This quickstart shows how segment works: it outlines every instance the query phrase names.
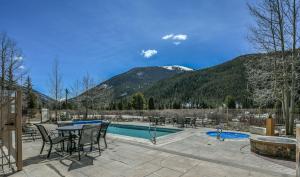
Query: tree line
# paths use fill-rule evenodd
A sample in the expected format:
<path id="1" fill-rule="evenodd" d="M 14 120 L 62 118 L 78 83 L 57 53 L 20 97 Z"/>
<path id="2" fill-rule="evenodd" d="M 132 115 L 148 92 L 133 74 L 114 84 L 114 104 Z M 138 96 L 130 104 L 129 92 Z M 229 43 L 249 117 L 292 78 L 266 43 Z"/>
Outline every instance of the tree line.
<path id="1" fill-rule="evenodd" d="M 262 105 L 271 102 L 277 102 L 280 104 L 286 124 L 286 135 L 292 135 L 294 131 L 295 110 L 297 102 L 299 103 L 299 73 L 300 68 L 299 47 L 299 12 L 300 2 L 296 0 L 260 0 L 248 4 L 249 10 L 256 23 L 250 28 L 249 39 L 259 51 L 265 51 L 264 61 L 261 64 L 260 68 L 248 70 L 249 85 L 251 88 L 254 98 L 257 103 Z M 268 69 L 272 72 L 263 72 Z"/>

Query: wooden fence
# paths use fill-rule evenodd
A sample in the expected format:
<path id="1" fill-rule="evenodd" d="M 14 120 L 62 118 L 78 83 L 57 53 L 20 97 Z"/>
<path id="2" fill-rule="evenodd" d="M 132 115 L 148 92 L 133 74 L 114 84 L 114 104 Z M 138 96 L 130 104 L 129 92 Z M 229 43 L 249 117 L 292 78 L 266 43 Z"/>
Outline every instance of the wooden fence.
<path id="1" fill-rule="evenodd" d="M 23 164 L 22 163 L 22 95 L 21 91 L 16 91 L 0 90 L 0 132 L 1 148 L 1 152 L 9 163 L 15 163 L 18 171 L 22 169 Z"/>
<path id="2" fill-rule="evenodd" d="M 128 110 L 106 111 L 107 110 L 100 111 L 96 111 L 90 110 L 88 115 L 88 119 L 109 119 L 121 121 L 147 121 L 147 116 L 153 116 L 170 118 L 185 117 L 197 117 L 198 123 L 209 126 L 209 125 L 213 126 L 221 123 L 235 125 L 237 124 L 243 128 L 248 129 L 246 128 L 250 126 L 254 126 L 265 127 L 265 119 L 271 115 L 275 120 L 275 124 L 278 126 L 282 126 L 286 123 L 282 116 L 282 112 L 280 110 L 270 109 L 177 109 L 167 109 L 165 110 L 143 110 L 139 111 L 135 110 Z M 85 111 L 64 110 L 66 111 L 60 111 L 61 116 L 60 120 L 77 119 L 85 119 Z M 295 113 L 295 123 L 300 120 L 300 115 L 297 109 Z M 52 120 L 54 114 L 52 112 Z"/>

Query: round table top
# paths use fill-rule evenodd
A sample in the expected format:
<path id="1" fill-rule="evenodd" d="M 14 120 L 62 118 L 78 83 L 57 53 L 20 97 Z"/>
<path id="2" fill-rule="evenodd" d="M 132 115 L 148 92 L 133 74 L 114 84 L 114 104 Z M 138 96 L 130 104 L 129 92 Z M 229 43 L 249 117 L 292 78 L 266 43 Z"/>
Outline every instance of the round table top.
<path id="1" fill-rule="evenodd" d="M 63 131 L 72 131 L 81 130 L 85 124 L 73 124 L 75 125 L 64 126 L 56 128 L 56 130 Z"/>

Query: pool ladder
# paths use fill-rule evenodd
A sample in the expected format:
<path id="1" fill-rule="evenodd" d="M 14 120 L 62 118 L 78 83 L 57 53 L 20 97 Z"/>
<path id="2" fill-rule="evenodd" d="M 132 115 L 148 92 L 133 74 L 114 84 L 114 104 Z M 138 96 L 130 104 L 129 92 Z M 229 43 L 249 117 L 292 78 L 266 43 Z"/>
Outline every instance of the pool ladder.
<path id="1" fill-rule="evenodd" d="M 155 123 L 153 127 L 151 124 L 152 124 L 150 120 L 149 123 L 149 129 L 150 141 L 154 144 L 156 144 L 156 135 L 157 127 Z"/>
<path id="2" fill-rule="evenodd" d="M 221 135 L 223 131 L 223 127 L 220 125 L 216 128 L 217 130 L 217 139 L 223 141 L 225 140 L 223 139 L 221 139 Z"/>

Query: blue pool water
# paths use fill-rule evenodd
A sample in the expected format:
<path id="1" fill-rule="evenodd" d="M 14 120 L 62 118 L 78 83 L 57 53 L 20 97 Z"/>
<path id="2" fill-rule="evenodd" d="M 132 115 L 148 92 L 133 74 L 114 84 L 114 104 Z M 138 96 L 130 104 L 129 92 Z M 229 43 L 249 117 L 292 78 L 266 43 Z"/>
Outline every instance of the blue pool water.
<path id="1" fill-rule="evenodd" d="M 249 138 L 249 135 L 244 133 L 230 132 L 222 132 L 220 136 L 221 139 L 238 139 Z M 217 137 L 218 133 L 217 131 L 211 131 L 207 132 L 207 136 L 208 135 L 212 137 Z"/>
<path id="2" fill-rule="evenodd" d="M 147 139 L 151 138 L 150 134 L 149 133 L 149 127 L 145 126 L 127 125 L 115 124 L 111 124 L 108 129 L 108 133 L 117 134 L 127 136 L 140 138 Z M 158 137 L 174 133 L 181 131 L 180 129 L 159 128 L 158 128 L 156 130 L 156 136 Z"/>

